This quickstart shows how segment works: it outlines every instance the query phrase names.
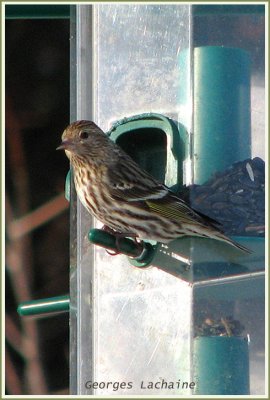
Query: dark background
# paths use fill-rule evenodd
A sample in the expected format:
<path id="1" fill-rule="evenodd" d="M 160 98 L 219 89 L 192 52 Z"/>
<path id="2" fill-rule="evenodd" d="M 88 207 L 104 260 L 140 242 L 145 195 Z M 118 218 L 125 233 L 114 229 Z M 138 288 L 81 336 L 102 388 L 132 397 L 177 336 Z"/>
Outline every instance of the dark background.
<path id="1" fill-rule="evenodd" d="M 47 218 L 45 209 L 43 222 L 35 229 L 30 229 L 29 233 L 15 239 L 10 232 L 12 224 L 41 206 L 47 204 L 63 194 L 66 174 L 69 168 L 68 161 L 62 152 L 54 151 L 60 142 L 62 131 L 69 122 L 69 19 L 7 19 L 6 23 L 5 50 L 6 92 L 6 240 L 7 245 L 6 256 L 6 386 L 7 394 L 68 394 L 68 341 L 68 313 L 46 318 L 19 317 L 15 308 L 23 301 L 68 294 L 69 290 L 69 221 L 68 204 L 63 197 L 61 213 L 57 213 L 52 202 L 51 209 L 55 214 L 52 219 Z"/>

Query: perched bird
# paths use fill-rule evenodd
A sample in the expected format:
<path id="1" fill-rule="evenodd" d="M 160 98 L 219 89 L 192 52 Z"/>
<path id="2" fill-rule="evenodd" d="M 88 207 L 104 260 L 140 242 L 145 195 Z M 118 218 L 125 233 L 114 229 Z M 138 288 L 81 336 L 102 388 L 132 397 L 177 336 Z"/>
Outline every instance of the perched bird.
<path id="1" fill-rule="evenodd" d="M 196 236 L 213 239 L 225 242 L 241 250 L 249 252 L 249 250 L 224 235 L 215 225 L 213 220 L 194 210 L 185 202 L 171 191 L 167 186 L 159 182 L 136 163 L 93 122 L 82 120 L 70 124 L 63 133 L 61 145 L 56 149 L 64 149 L 73 167 L 76 191 L 82 203 L 88 211 L 106 226 L 120 233 L 144 239 L 154 240 L 158 242 L 167 243 L 177 238 L 185 236 Z"/>

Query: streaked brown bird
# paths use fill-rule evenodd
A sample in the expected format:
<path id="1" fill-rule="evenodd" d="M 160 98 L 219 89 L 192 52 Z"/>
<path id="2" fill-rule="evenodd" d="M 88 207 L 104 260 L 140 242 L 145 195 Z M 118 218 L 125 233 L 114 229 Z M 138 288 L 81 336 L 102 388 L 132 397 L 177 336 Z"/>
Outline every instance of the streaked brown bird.
<path id="1" fill-rule="evenodd" d="M 56 149 L 64 149 L 73 167 L 76 191 L 82 203 L 88 211 L 106 226 L 117 232 L 138 237 L 140 239 L 148 239 L 163 243 L 167 243 L 177 238 L 185 236 L 197 236 L 222 241 L 244 251 L 249 252 L 245 247 L 231 240 L 215 227 L 213 220 L 193 210 L 190 206 L 163 184 L 159 182 L 136 163 L 92 121 L 82 120 L 70 124 L 63 133 L 61 145 Z"/>

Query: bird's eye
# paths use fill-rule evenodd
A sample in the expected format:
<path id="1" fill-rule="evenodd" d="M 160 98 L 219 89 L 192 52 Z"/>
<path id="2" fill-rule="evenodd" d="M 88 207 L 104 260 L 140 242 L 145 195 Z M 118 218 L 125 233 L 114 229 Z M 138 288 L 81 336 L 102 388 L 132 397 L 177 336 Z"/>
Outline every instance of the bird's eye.
<path id="1" fill-rule="evenodd" d="M 81 133 L 80 131 L 79 137 L 82 139 L 87 139 L 89 135 L 88 132 L 84 131 L 82 131 Z"/>

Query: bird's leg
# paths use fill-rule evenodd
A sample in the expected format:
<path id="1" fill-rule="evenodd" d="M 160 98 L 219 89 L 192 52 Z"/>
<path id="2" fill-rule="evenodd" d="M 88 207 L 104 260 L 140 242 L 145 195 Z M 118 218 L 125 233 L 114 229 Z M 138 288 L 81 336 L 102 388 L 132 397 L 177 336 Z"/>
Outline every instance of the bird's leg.
<path id="1" fill-rule="evenodd" d="M 115 237 L 116 231 L 109 227 L 110 226 L 104 225 L 103 224 L 102 230 L 111 234 Z M 107 249 L 105 249 L 108 254 L 112 256 L 118 255 L 121 252 L 117 251 L 119 252 L 114 252 Z M 118 245 L 117 246 L 118 248 Z M 119 248 L 118 249 L 119 251 Z"/>
<path id="2" fill-rule="evenodd" d="M 138 241 L 137 236 L 135 233 L 127 232 L 122 232 L 116 231 L 106 225 L 105 224 L 102 228 L 102 230 L 111 234 L 115 237 L 116 241 L 116 245 L 117 251 L 111 251 L 107 249 L 106 248 L 106 252 L 110 255 L 114 256 L 119 254 L 121 253 L 120 248 L 120 242 L 121 238 L 128 237 L 134 238 L 134 240 L 138 246 L 142 246 L 142 251 L 143 249 L 143 247 L 140 241 Z"/>
<path id="3" fill-rule="evenodd" d="M 116 231 L 108 226 L 106 225 L 102 225 L 104 226 L 100 229 L 111 234 L 115 234 Z"/>

